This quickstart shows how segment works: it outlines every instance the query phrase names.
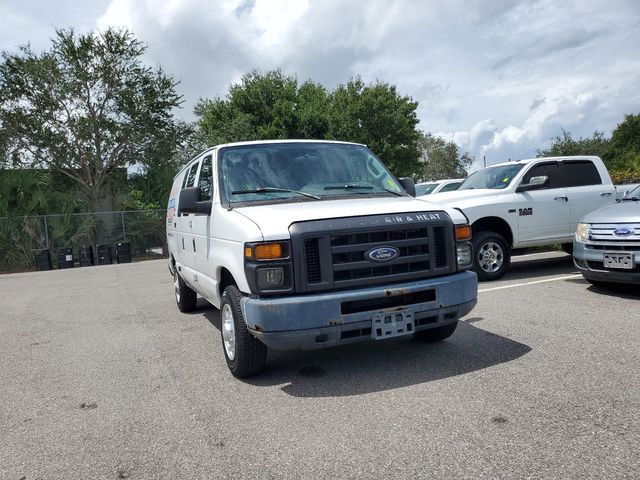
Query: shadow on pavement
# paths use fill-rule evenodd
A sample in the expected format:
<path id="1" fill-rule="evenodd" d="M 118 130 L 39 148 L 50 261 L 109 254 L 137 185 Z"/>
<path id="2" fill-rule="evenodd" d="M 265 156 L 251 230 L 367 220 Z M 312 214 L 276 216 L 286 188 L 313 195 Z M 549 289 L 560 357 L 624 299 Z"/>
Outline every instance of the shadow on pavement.
<path id="1" fill-rule="evenodd" d="M 514 360 L 531 351 L 529 346 L 483 330 L 474 325 L 483 320 L 477 317 L 461 321 L 452 337 L 440 343 L 432 344 L 419 342 L 410 337 L 377 342 L 373 341 L 308 352 L 269 352 L 266 371 L 262 375 L 246 380 L 249 384 L 262 387 L 286 384 L 281 389 L 290 396 L 303 397 L 351 396 L 389 390 L 448 378 L 483 369 Z M 206 318 L 219 330 L 220 326 L 218 310 L 203 312 Z"/>
<path id="2" fill-rule="evenodd" d="M 533 258 L 530 257 L 520 258 L 514 255 L 510 268 L 501 280 L 534 280 L 540 277 L 568 274 L 576 272 L 571 255 L 562 256 L 547 258 Z M 488 285 L 493 282 L 487 282 L 484 284 Z"/>
<path id="3" fill-rule="evenodd" d="M 640 299 L 640 285 L 628 284 L 618 284 L 612 283 L 605 286 L 598 286 L 592 285 L 583 278 L 576 278 L 574 279 L 568 279 L 567 281 L 580 284 L 589 285 L 587 289 L 588 291 L 598 295 L 621 298 L 628 299 Z"/>

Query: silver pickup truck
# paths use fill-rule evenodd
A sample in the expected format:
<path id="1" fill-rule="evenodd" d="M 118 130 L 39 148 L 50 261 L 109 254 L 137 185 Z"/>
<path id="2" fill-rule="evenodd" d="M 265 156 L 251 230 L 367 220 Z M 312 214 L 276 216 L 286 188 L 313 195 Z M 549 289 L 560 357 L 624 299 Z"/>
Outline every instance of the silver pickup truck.
<path id="1" fill-rule="evenodd" d="M 586 280 L 595 285 L 610 283 L 627 283 L 640 284 L 640 185 L 633 190 L 629 192 L 618 202 L 596 210 L 584 216 L 578 225 L 574 242 L 573 255 L 575 265 L 581 272 Z"/>

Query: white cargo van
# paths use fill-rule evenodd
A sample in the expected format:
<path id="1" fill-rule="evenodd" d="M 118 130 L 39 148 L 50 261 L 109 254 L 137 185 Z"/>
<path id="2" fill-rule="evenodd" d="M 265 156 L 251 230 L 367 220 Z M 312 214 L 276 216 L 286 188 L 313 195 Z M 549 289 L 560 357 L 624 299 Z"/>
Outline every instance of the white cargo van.
<path id="1" fill-rule="evenodd" d="M 234 376 L 245 377 L 260 372 L 265 366 L 267 349 L 315 349 L 368 339 L 380 340 L 409 334 L 426 341 L 440 341 L 452 335 L 460 317 L 470 312 L 477 300 L 477 277 L 471 270 L 471 230 L 460 211 L 415 200 L 412 180 L 394 178 L 380 161 L 363 145 L 322 141 L 263 141 L 222 145 L 204 151 L 183 168 L 174 179 L 167 210 L 167 237 L 177 305 L 182 312 L 194 310 L 198 294 L 221 310 L 221 333 L 227 365 Z"/>

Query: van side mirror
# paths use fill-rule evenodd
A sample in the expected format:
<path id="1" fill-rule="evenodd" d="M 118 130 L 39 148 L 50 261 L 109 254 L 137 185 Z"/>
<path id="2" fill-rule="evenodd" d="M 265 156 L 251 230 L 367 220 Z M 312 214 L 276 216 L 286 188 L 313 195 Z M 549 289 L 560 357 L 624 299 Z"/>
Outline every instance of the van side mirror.
<path id="1" fill-rule="evenodd" d="M 398 180 L 401 185 L 406 192 L 410 195 L 414 197 L 416 196 L 415 184 L 412 178 L 408 177 L 402 177 L 398 179 Z"/>
<path id="2" fill-rule="evenodd" d="M 211 215 L 212 202 L 211 200 L 205 201 L 200 201 L 201 191 L 200 187 L 188 187 L 181 190 L 178 203 L 178 215 L 189 213 L 207 215 Z"/>
<path id="3" fill-rule="evenodd" d="M 538 189 L 543 187 L 549 183 L 549 177 L 545 175 L 537 176 L 531 177 L 528 184 L 521 184 L 517 187 L 516 192 L 520 192 Z"/>

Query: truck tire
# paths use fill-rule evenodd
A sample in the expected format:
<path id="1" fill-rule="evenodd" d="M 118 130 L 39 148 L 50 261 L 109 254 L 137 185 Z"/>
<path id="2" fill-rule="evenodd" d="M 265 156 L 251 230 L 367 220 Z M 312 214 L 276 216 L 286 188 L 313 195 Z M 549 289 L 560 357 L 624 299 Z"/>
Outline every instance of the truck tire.
<path id="1" fill-rule="evenodd" d="M 573 253 L 573 243 L 565 243 L 561 244 L 561 247 L 564 252 L 570 255 L 574 254 Z"/>
<path id="2" fill-rule="evenodd" d="M 473 270 L 477 273 L 479 281 L 492 281 L 501 278 L 506 272 L 510 265 L 511 256 L 509 247 L 505 239 L 500 234 L 489 231 L 483 231 L 474 236 L 472 240 L 474 260 L 473 263 Z"/>
<path id="3" fill-rule="evenodd" d="M 176 302 L 179 310 L 184 313 L 191 312 L 195 310 L 197 303 L 197 294 L 189 287 L 186 284 L 180 276 L 176 267 L 174 267 L 174 287 Z"/>
<path id="4" fill-rule="evenodd" d="M 438 342 L 444 340 L 452 335 L 455 331 L 457 327 L 458 323 L 457 321 L 454 323 L 430 329 L 419 331 L 413 334 L 417 340 L 427 342 Z"/>
<path id="5" fill-rule="evenodd" d="M 242 294 L 235 286 L 227 286 L 223 293 L 220 310 L 221 324 L 220 328 L 224 354 L 229 370 L 235 378 L 246 378 L 261 373 L 266 366 L 267 347 L 249 332 L 245 323 L 240 305 Z"/>

